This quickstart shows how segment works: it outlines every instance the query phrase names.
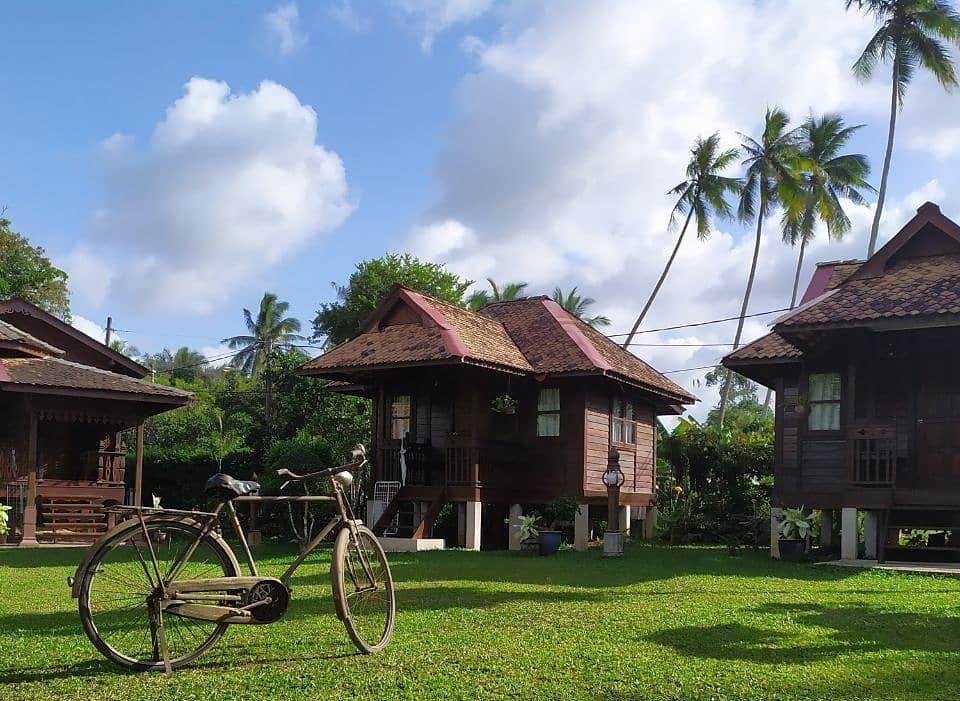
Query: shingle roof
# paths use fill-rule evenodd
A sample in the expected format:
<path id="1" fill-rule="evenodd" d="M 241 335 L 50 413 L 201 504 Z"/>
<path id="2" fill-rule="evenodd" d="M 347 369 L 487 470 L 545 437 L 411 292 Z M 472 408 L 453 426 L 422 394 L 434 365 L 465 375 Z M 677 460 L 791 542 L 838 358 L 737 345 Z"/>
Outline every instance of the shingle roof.
<path id="1" fill-rule="evenodd" d="M 35 337 L 4 321 L 0 320 L 0 346 L 7 346 L 11 347 L 24 346 L 35 350 L 44 355 L 63 355 L 64 351 Z"/>
<path id="2" fill-rule="evenodd" d="M 732 352 L 725 357 L 724 361 L 781 360 L 798 359 L 802 356 L 802 351 L 774 331 Z"/>
<path id="3" fill-rule="evenodd" d="M 303 369 L 304 374 L 329 375 L 340 369 L 345 370 L 427 362 L 462 361 L 497 366 L 529 374 L 553 374 L 574 373 L 607 374 L 683 403 L 696 401 L 693 396 L 639 359 L 565 311 L 549 298 L 539 297 L 493 304 L 475 312 L 401 288 L 382 305 L 361 334 L 307 363 Z M 399 299 L 415 308 L 425 322 L 381 325 L 382 319 Z"/>
<path id="4" fill-rule="evenodd" d="M 932 256 L 895 260 L 880 277 L 850 279 L 812 303 L 782 318 L 776 327 L 788 329 L 796 327 L 840 325 L 855 322 L 889 318 L 932 316 L 947 314 L 960 314 L 960 254 L 943 254 Z"/>
<path id="5" fill-rule="evenodd" d="M 6 385 L 26 385 L 37 387 L 71 390 L 99 391 L 128 394 L 136 401 L 159 401 L 185 404 L 191 397 L 191 393 L 175 388 L 161 385 L 54 357 L 36 358 L 0 358 L 0 390 Z"/>

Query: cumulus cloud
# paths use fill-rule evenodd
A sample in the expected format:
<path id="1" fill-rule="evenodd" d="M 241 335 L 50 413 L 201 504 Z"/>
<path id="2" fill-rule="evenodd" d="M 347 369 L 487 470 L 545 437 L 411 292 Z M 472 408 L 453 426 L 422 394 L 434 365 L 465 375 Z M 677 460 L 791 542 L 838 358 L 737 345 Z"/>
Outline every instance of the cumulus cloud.
<path id="1" fill-rule="evenodd" d="M 488 12 L 493 5 L 493 0 L 393 0 L 394 6 L 402 13 L 410 18 L 417 26 L 421 36 L 421 49 L 427 53 L 431 50 L 433 42 L 437 35 L 456 25 L 471 22 Z"/>
<path id="2" fill-rule="evenodd" d="M 493 37 L 469 43 L 477 68 L 460 84 L 458 115 L 447 134 L 436 167 L 438 198 L 406 243 L 409 250 L 441 260 L 472 279 L 526 280 L 541 291 L 578 284 L 614 322 L 611 332 L 629 330 L 677 236 L 665 229 L 671 203 L 664 193 L 680 179 L 694 138 L 718 131 L 733 142 L 737 131 L 756 132 L 767 104 L 780 104 L 799 121 L 810 111 L 842 110 L 853 122 L 877 119 L 876 142 L 884 136 L 888 89 L 882 80 L 858 85 L 848 69 L 875 28 L 871 20 L 828 0 L 757 3 L 750 0 L 683 0 L 667 3 L 601 1 L 588 3 L 558 1 L 539 6 L 519 2 L 503 11 Z M 745 284 L 754 239 L 739 226 L 723 222 L 707 242 L 689 236 L 644 327 L 651 328 L 737 315 Z M 797 253 L 781 244 L 775 217 L 769 220 L 750 311 L 766 311 L 788 304 Z M 729 349 L 722 346 L 686 347 L 675 342 L 689 331 L 643 334 L 636 341 L 673 346 L 635 346 L 637 353 L 664 371 L 712 364 Z M 872 208 L 851 206 L 847 209 L 855 227 L 844 243 L 828 242 L 822 234 L 807 252 L 804 285 L 816 260 L 860 257 L 865 253 Z M 918 199 L 943 199 L 948 187 L 927 177 L 908 188 L 892 188 L 883 217 L 881 237 L 891 236 L 912 213 Z M 693 329 L 698 344 L 730 343 L 734 322 Z M 713 392 L 702 387 L 704 370 L 671 375 L 704 399 L 700 415 L 716 400 Z M 943 94 L 923 89 L 920 78 L 911 114 L 936 107 Z M 747 320 L 745 340 L 764 333 L 771 316 Z M 871 154 L 878 174 L 881 154 Z"/>
<path id="3" fill-rule="evenodd" d="M 351 211 L 345 168 L 339 156 L 317 142 L 317 114 L 284 86 L 266 80 L 250 93 L 232 93 L 227 83 L 196 77 L 187 82 L 184 95 L 170 106 L 143 149 L 114 137 L 105 140 L 105 200 L 94 216 L 91 244 L 78 247 L 68 258 L 75 289 L 93 301 L 109 296 L 140 309 L 206 312 L 220 305 L 233 289 L 267 266 L 279 263 L 312 238 L 341 224 Z M 91 257 L 92 243 L 98 251 L 112 252 L 114 258 L 107 261 Z"/>
<path id="4" fill-rule="evenodd" d="M 307 43 L 307 37 L 301 26 L 301 20 L 298 8 L 295 3 L 285 3 L 264 14 L 263 19 L 263 24 L 269 38 L 280 54 L 285 56 L 290 55 L 304 48 Z"/>

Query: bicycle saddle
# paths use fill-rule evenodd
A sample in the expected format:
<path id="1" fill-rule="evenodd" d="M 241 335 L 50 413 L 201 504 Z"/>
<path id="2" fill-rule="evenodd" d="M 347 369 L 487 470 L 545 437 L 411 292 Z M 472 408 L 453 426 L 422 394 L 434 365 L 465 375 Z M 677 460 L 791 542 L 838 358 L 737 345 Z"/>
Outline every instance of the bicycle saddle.
<path id="1" fill-rule="evenodd" d="M 254 495 L 258 494 L 260 490 L 260 485 L 258 482 L 249 480 L 238 480 L 225 473 L 219 472 L 208 479 L 205 486 L 205 492 L 210 496 L 216 499 L 223 500 L 228 500 L 236 497 Z"/>

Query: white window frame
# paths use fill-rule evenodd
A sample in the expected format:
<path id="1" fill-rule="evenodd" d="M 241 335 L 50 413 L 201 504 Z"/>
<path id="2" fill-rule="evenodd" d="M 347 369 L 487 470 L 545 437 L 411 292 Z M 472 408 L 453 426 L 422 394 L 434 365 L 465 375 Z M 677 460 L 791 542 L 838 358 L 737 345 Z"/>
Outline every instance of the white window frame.
<path id="1" fill-rule="evenodd" d="M 560 389 L 555 387 L 540 388 L 538 395 L 536 432 L 537 437 L 559 437 L 561 428 L 561 421 L 560 417 L 561 409 Z"/>

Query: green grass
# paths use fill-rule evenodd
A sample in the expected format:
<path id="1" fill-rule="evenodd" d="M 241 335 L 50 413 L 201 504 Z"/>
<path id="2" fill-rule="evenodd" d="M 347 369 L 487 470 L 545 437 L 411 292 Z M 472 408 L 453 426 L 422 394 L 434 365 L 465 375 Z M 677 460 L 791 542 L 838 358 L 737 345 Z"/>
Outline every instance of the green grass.
<path id="1" fill-rule="evenodd" d="M 760 554 L 730 557 L 721 549 L 634 547 L 622 561 L 603 560 L 596 551 L 539 558 L 506 552 L 472 553 L 454 551 L 390 556 L 398 587 L 398 621 L 392 645 L 378 656 L 357 656 L 333 612 L 326 553 L 297 572 L 291 608 L 280 622 L 265 627 L 234 626 L 216 648 L 188 668 L 169 675 L 125 673 L 98 656 L 81 631 L 65 582 L 81 554 L 81 550 L 0 550 L 0 682 L 6 699 L 231 699 L 617 699 L 960 699 L 960 583 L 957 579 L 809 566 L 772 561 Z M 265 574 L 279 574 L 290 554 L 281 548 L 259 550 Z"/>

